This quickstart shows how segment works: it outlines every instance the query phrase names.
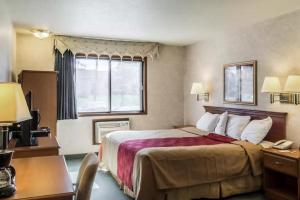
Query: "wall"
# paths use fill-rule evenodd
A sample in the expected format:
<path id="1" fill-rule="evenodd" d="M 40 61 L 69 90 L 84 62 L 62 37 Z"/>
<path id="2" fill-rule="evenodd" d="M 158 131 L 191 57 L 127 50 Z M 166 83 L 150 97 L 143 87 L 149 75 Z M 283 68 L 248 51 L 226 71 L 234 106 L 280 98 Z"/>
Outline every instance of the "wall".
<path id="1" fill-rule="evenodd" d="M 130 117 L 132 129 L 140 130 L 151 129 L 157 129 L 170 128 L 174 125 L 183 124 L 183 73 L 185 52 L 183 47 L 168 46 L 162 45 L 160 48 L 160 55 L 158 59 L 153 61 L 148 58 L 148 77 L 148 115 L 124 116 L 120 117 Z M 20 72 L 22 69 L 45 70 L 53 70 L 54 61 L 53 52 L 53 38 L 42 40 L 36 39 L 30 35 L 22 34 L 17 34 L 17 64 L 16 71 Z M 83 117 L 76 120 L 69 120 L 59 121 L 57 126 L 58 130 L 58 138 L 59 142 L 62 147 L 60 153 L 65 154 L 72 154 L 81 153 L 98 150 L 98 146 L 92 145 L 92 120 L 101 117 Z"/>
<path id="2" fill-rule="evenodd" d="M 4 1 L 0 0 L 0 82 L 4 82 L 12 80 L 11 79 L 11 73 L 12 67 L 14 64 L 14 57 L 15 47 L 14 49 L 15 34 L 10 18 L 9 13 L 6 6 Z"/>
<path id="3" fill-rule="evenodd" d="M 210 93 L 210 101 L 205 105 L 223 106 L 276 111 L 288 112 L 287 137 L 295 142 L 300 143 L 300 135 L 298 130 L 300 129 L 300 106 L 276 104 L 269 104 L 269 95 L 260 93 L 260 90 L 265 76 L 277 76 L 281 78 L 282 86 L 288 74 L 300 74 L 300 11 L 266 21 L 244 29 L 229 33 L 227 33 L 220 37 L 209 41 L 203 41 L 187 47 L 187 55 L 184 79 L 184 120 L 186 124 L 194 124 L 204 112 L 201 102 L 197 102 L 195 97 L 189 93 L 193 81 L 203 81 Z M 223 64 L 250 60 L 254 59 L 258 61 L 258 106 L 240 106 L 223 104 Z"/>
<path id="4" fill-rule="evenodd" d="M 52 37 L 45 39 L 41 40 L 36 38 L 29 34 L 23 34 L 17 33 L 17 37 L 16 41 L 17 45 L 16 58 L 17 56 L 16 62 L 16 66 L 14 70 L 17 76 L 23 69 L 37 70 L 40 70 L 45 71 L 54 70 L 54 56 L 53 49 L 54 41 Z"/>

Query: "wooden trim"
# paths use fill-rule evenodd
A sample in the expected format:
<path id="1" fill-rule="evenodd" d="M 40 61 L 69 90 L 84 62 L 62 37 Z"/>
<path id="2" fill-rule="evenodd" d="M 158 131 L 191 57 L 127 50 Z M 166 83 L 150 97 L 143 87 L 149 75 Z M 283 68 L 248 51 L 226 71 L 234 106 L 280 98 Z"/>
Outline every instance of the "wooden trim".
<path id="1" fill-rule="evenodd" d="M 84 112 L 78 113 L 79 117 L 83 117 L 98 116 L 108 116 L 125 115 L 145 115 L 148 113 L 146 112 L 140 111 L 142 112 Z"/>
<path id="2" fill-rule="evenodd" d="M 248 105 L 253 106 L 257 105 L 257 61 L 255 60 L 249 60 L 251 61 L 247 61 L 235 63 L 225 64 L 223 67 L 223 102 L 226 104 L 231 104 L 244 105 Z M 253 102 L 249 102 L 233 101 L 229 101 L 225 100 L 225 89 L 226 91 L 225 84 L 225 71 L 227 67 L 236 66 L 244 66 L 246 65 L 253 65 Z"/>
<path id="3" fill-rule="evenodd" d="M 25 73 L 29 73 L 27 72 L 32 73 L 59 73 L 56 71 L 50 71 L 36 70 L 21 70 L 23 71 L 19 74 Z"/>
<path id="4" fill-rule="evenodd" d="M 96 135 L 95 137 L 96 131 L 96 122 L 100 122 L 115 121 L 129 121 L 129 118 L 107 118 L 103 119 L 93 119 L 92 122 L 92 128 L 93 132 L 92 130 L 93 136 L 93 145 L 98 145 L 101 144 L 96 141 Z"/>
<path id="5" fill-rule="evenodd" d="M 112 72 L 111 68 L 112 64 L 111 63 L 111 59 L 108 64 L 109 65 L 108 72 L 108 91 L 109 89 L 108 93 L 109 97 L 108 95 L 108 108 L 109 112 L 111 112 L 112 102 L 112 94 L 111 96 L 112 92 L 111 84 L 112 86 L 111 82 L 112 84 L 111 78 L 112 80 L 111 76 Z"/>
<path id="6" fill-rule="evenodd" d="M 224 64 L 224 67 L 234 66 L 238 65 L 239 66 L 243 65 L 256 64 L 257 62 L 257 60 L 248 60 L 250 61 L 246 61 L 238 62 L 234 63 Z"/>
<path id="7" fill-rule="evenodd" d="M 146 114 L 147 114 L 148 110 L 148 103 L 147 98 L 148 100 L 147 91 L 147 84 L 148 86 L 147 81 L 147 57 L 145 57 L 143 63 L 144 67 L 143 68 L 143 80 L 144 78 L 143 83 L 144 83 L 143 87 L 144 85 L 143 93 L 143 97 L 144 103 L 143 101 L 144 105 L 142 106 L 144 106 L 144 110 L 143 113 Z"/>
<path id="8" fill-rule="evenodd" d="M 270 130 L 265 139 L 266 140 L 273 142 L 286 138 L 286 121 L 287 113 L 283 112 L 262 111 L 260 110 L 240 109 L 236 108 L 220 107 L 208 106 L 204 106 L 204 107 L 207 112 L 220 114 L 227 111 L 230 115 L 231 114 L 246 116 L 250 116 L 252 120 L 255 119 L 263 119 L 269 116 L 270 117 L 272 118 L 273 122 L 272 126 Z"/>

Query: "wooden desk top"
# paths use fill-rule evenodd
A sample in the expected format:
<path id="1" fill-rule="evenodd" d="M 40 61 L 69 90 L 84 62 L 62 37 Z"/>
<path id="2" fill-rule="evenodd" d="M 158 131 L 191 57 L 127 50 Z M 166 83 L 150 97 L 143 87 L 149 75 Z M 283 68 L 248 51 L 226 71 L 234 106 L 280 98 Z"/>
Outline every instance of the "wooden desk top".
<path id="1" fill-rule="evenodd" d="M 48 156 L 46 157 L 20 158 L 12 160 L 12 166 L 14 166 L 16 170 L 16 186 L 17 190 L 14 196 L 4 199 L 7 200 L 20 199 L 24 200 L 31 199 L 62 199 L 71 200 L 74 193 L 73 187 L 66 165 L 65 161 L 63 156 Z"/>
<path id="2" fill-rule="evenodd" d="M 33 146 L 17 147 L 13 147 L 13 149 L 15 152 L 22 151 L 30 151 L 40 149 L 57 148 L 59 148 L 59 145 L 55 137 L 37 137 L 38 144 L 37 146 Z"/>
<path id="3" fill-rule="evenodd" d="M 37 140 L 38 142 L 38 146 L 31 146 L 19 147 L 15 147 L 15 140 L 12 140 L 9 145 L 9 149 L 14 151 L 13 159 L 14 158 L 33 157 L 48 156 L 52 156 L 60 154 L 58 152 L 60 147 L 55 137 L 38 137 Z"/>

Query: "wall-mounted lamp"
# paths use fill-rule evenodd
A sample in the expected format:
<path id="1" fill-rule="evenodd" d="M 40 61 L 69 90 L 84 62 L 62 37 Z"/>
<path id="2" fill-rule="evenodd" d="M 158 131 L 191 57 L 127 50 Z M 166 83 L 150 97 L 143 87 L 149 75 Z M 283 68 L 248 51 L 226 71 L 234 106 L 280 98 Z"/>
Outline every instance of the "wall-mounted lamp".
<path id="1" fill-rule="evenodd" d="M 264 93 L 270 93 L 270 103 L 274 103 L 278 101 L 280 101 L 281 86 L 280 83 L 279 78 L 275 77 L 265 77 L 262 88 L 261 87 L 261 92 Z"/>
<path id="2" fill-rule="evenodd" d="M 263 93 L 269 93 L 270 95 L 270 103 L 273 103 L 278 102 L 288 104 L 296 104 L 296 105 L 300 104 L 300 100 L 299 96 L 300 90 L 300 76 L 289 76 L 287 81 L 283 93 L 282 91 L 280 83 L 279 78 L 275 77 L 265 77 L 263 85 L 261 89 L 262 94 Z"/>
<path id="3" fill-rule="evenodd" d="M 191 89 L 191 94 L 196 94 L 197 96 L 197 101 L 201 100 L 208 101 L 209 99 L 209 93 L 207 92 L 205 92 L 204 88 L 202 84 L 203 83 L 198 82 L 194 82 Z"/>
<path id="4" fill-rule="evenodd" d="M 292 75 L 288 76 L 284 89 L 284 91 L 292 94 L 293 98 L 293 103 L 297 105 L 300 104 L 300 75 Z"/>

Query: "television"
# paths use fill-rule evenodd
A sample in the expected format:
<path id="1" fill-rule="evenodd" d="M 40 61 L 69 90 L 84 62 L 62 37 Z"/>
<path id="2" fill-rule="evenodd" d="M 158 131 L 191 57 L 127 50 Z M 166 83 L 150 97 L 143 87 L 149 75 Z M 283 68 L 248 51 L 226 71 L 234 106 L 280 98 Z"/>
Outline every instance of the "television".
<path id="1" fill-rule="evenodd" d="M 34 138 L 31 132 L 32 128 L 31 130 L 32 119 L 29 120 L 24 121 L 20 123 L 19 124 L 20 130 L 16 137 L 17 139 L 16 147 L 17 146 L 34 146 L 38 145 L 36 138 L 35 136 Z M 32 93 L 30 90 L 25 96 L 25 98 L 28 108 L 31 113 L 32 110 Z"/>

